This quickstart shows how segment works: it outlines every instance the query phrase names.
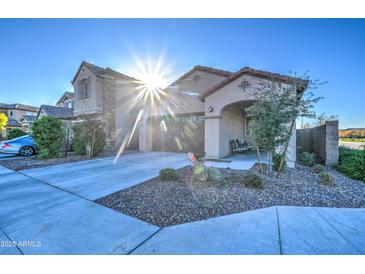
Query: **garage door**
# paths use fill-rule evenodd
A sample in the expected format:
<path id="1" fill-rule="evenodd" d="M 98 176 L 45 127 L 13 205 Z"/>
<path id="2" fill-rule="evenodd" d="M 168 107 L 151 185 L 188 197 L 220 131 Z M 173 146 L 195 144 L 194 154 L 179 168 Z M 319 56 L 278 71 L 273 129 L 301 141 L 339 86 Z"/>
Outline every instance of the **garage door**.
<path id="1" fill-rule="evenodd" d="M 204 150 L 204 113 L 197 113 L 195 114 L 170 116 L 166 116 L 150 119 L 150 123 L 152 135 L 152 151 L 158 151 L 183 152 L 189 152 L 202 153 Z"/>

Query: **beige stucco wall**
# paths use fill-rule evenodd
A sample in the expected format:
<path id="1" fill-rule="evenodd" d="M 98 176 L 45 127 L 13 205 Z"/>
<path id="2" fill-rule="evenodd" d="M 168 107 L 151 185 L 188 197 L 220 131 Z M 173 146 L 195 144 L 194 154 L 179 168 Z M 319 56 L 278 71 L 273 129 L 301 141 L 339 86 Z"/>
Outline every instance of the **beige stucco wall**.
<path id="1" fill-rule="evenodd" d="M 221 157 L 225 156 L 230 155 L 231 151 L 229 143 L 230 140 L 244 137 L 244 122 L 242 114 L 242 108 L 238 105 L 234 105 L 221 111 L 221 118 L 220 129 L 219 152 L 219 156 Z"/>
<path id="2" fill-rule="evenodd" d="M 202 112 L 204 111 L 204 103 L 197 96 L 220 82 L 227 77 L 201 71 L 196 71 L 188 77 L 180 81 L 175 85 L 171 86 L 166 89 L 167 98 L 165 100 L 164 104 L 170 107 L 173 113 L 179 114 L 183 113 Z M 193 95 L 195 92 L 197 95 Z"/>
<path id="3" fill-rule="evenodd" d="M 196 71 L 188 77 L 180 81 L 175 85 L 167 87 L 165 91 L 165 95 L 160 96 L 164 99 L 159 104 L 157 103 L 152 107 L 151 105 L 146 111 L 144 117 L 139 126 L 139 149 L 142 151 L 150 151 L 152 148 L 152 141 L 150 131 L 152 130 L 147 123 L 148 117 L 162 115 L 172 113 L 176 114 L 195 113 L 204 112 L 204 103 L 199 99 L 197 95 L 187 94 L 188 93 L 192 93 L 201 94 L 208 89 L 225 79 L 227 77 L 201 71 Z M 199 79 L 196 81 L 197 75 Z M 209 128 L 209 121 L 208 126 Z"/>
<path id="4" fill-rule="evenodd" d="M 190 75 L 186 78 L 178 82 L 176 85 L 179 91 L 189 91 L 196 92 L 200 94 L 201 94 L 210 88 L 224 80 L 226 77 L 219 75 L 202 71 L 195 71 Z"/>
<path id="5" fill-rule="evenodd" d="M 207 158 L 219 158 L 220 156 L 220 137 L 219 132 L 220 130 L 221 118 L 211 118 L 209 117 L 205 119 L 205 136 L 204 149 Z"/>
<path id="6" fill-rule="evenodd" d="M 120 80 L 116 81 L 115 96 L 115 122 L 116 142 L 116 146 L 119 147 L 124 139 L 128 138 L 130 132 L 138 115 L 138 113 L 142 106 L 137 100 L 137 92 L 136 88 L 137 86 L 129 81 L 123 81 Z M 139 135 L 138 124 L 135 130 L 130 143 L 131 147 L 138 148 L 137 146 L 139 141 Z"/>
<path id="7" fill-rule="evenodd" d="M 218 90 L 211 94 L 205 98 L 205 112 L 207 117 L 212 116 L 220 115 L 221 112 L 224 107 L 236 102 L 245 101 L 251 101 L 255 100 L 254 94 L 257 90 L 260 80 L 254 77 L 250 76 L 244 75 L 235 80 Z M 243 80 L 248 81 L 251 85 L 243 91 L 239 86 Z M 208 109 L 209 105 L 213 107 L 213 112 L 209 112 Z"/>
<path id="8" fill-rule="evenodd" d="M 186 113 L 190 113 L 204 111 L 205 115 L 205 134 L 204 149 L 208 158 L 218 158 L 226 156 L 230 154 L 230 149 L 229 140 L 237 138 L 243 138 L 249 141 L 251 138 L 245 134 L 245 115 L 242 110 L 252 104 L 255 100 L 255 93 L 261 82 L 266 80 L 252 76 L 244 75 L 233 81 L 205 98 L 205 102 L 199 101 L 198 96 L 191 96 L 184 94 L 187 92 L 194 92 L 200 94 L 225 79 L 224 77 L 198 71 L 181 81 L 178 85 L 167 88 L 167 92 L 169 99 L 162 102 L 163 107 L 158 110 L 163 114 L 163 109 L 169 107 L 175 114 Z M 141 151 L 146 151 L 151 150 L 151 142 L 149 125 L 147 123 L 147 114 L 139 125 L 139 147 Z M 296 159 L 296 153 L 295 130 L 294 128 L 287 155 L 287 159 L 289 167 L 293 167 Z M 238 86 L 244 80 L 248 81 L 251 85 L 244 90 Z M 200 76 L 198 81 L 193 81 L 196 75 Z M 213 106 L 213 112 L 208 111 L 209 106 Z"/>
<path id="9" fill-rule="evenodd" d="M 238 112 L 234 111 L 235 103 L 242 102 L 242 106 L 251 104 L 256 100 L 255 95 L 262 81 L 268 81 L 253 76 L 243 75 L 205 98 L 205 112 L 206 120 L 205 143 L 205 151 L 207 156 L 213 158 L 219 158 L 229 155 L 229 140 L 234 138 L 230 137 L 236 135 L 241 131 L 243 138 L 245 128 L 243 116 L 239 117 Z M 293 167 L 296 160 L 296 134 L 294 128 L 287 155 L 288 166 Z M 244 79 L 251 84 L 243 90 L 239 86 Z M 212 113 L 208 111 L 210 105 L 213 109 Z M 217 132 L 219 132 L 219 140 L 217 140 Z M 237 123 L 239 118 L 242 124 Z M 233 113 L 227 113 L 228 110 Z M 212 137 L 214 141 L 210 140 Z M 217 144 L 219 145 L 217 149 Z"/>
<path id="10" fill-rule="evenodd" d="M 82 67 L 78 75 L 73 84 L 74 90 L 74 112 L 75 116 L 87 114 L 101 113 L 103 101 L 102 100 L 102 83 L 86 66 L 82 66 Z M 89 93 L 89 98 L 85 99 L 80 99 L 79 81 L 85 78 L 90 78 Z"/>

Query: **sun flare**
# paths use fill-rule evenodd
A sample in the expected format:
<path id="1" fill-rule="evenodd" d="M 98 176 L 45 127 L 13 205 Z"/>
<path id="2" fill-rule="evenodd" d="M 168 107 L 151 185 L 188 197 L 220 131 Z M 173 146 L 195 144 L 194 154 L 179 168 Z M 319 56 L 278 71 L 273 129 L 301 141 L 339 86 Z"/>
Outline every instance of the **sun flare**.
<path id="1" fill-rule="evenodd" d="M 156 90 L 165 88 L 168 84 L 162 73 L 156 72 L 148 72 L 144 74 L 140 77 L 141 85 L 145 88 L 149 90 Z"/>

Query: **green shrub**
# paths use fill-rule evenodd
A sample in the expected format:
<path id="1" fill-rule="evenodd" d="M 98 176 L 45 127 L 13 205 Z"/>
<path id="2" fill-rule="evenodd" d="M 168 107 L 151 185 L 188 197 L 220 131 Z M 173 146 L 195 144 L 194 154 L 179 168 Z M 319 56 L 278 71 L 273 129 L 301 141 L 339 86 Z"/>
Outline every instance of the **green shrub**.
<path id="1" fill-rule="evenodd" d="M 209 181 L 214 182 L 218 182 L 222 179 L 222 175 L 220 171 L 219 170 L 215 168 L 209 167 L 208 169 L 207 167 L 208 179 Z"/>
<path id="2" fill-rule="evenodd" d="M 13 129 L 11 129 L 8 134 L 7 137 L 9 140 L 17 138 L 28 134 L 20 129 L 16 128 Z"/>
<path id="3" fill-rule="evenodd" d="M 203 163 L 199 162 L 194 165 L 192 170 L 193 172 L 193 179 L 196 180 L 203 181 L 207 181 L 209 176 L 208 175 L 208 171 L 206 167 L 205 167 Z"/>
<path id="4" fill-rule="evenodd" d="M 273 159 L 273 169 L 274 171 L 278 171 L 280 164 L 282 158 L 284 158 L 283 165 L 282 164 L 282 169 L 280 170 L 285 170 L 287 166 L 287 163 L 285 157 L 281 154 L 275 153 L 273 156 L 272 161 Z"/>
<path id="5" fill-rule="evenodd" d="M 358 180 L 365 182 L 365 150 L 356 150 L 340 147 L 339 152 L 339 163 L 336 169 L 343 173 L 347 176 L 353 179 Z"/>
<path id="6" fill-rule="evenodd" d="M 316 154 L 307 152 L 303 152 L 299 154 L 299 160 L 303 165 L 312 167 L 315 163 L 315 155 Z"/>
<path id="7" fill-rule="evenodd" d="M 166 168 L 159 171 L 159 173 L 160 179 L 163 181 L 177 181 L 178 179 L 178 175 L 175 169 L 171 168 Z"/>
<path id="8" fill-rule="evenodd" d="M 317 174 L 322 172 L 324 169 L 323 165 L 317 164 L 316 164 L 312 167 L 313 171 L 313 172 L 317 173 Z"/>
<path id="9" fill-rule="evenodd" d="M 40 119 L 34 122 L 32 128 L 32 135 L 34 138 L 40 149 L 39 157 L 45 159 L 55 157 L 57 157 L 60 151 L 62 145 L 65 138 L 61 120 L 57 118 L 48 116 L 45 116 Z"/>
<path id="10" fill-rule="evenodd" d="M 263 181 L 262 177 L 254 173 L 250 172 L 251 173 L 248 173 L 244 176 L 243 181 L 245 186 L 251 188 L 263 188 Z"/>
<path id="11" fill-rule="evenodd" d="M 85 124 L 80 124 L 73 127 L 73 142 L 72 146 L 76 154 L 81 155 L 85 155 L 87 151 L 88 146 L 93 147 L 92 156 L 96 156 L 101 153 L 104 149 L 106 144 L 105 139 L 105 135 L 104 131 L 101 126 L 97 126 L 93 128 L 89 124 L 83 123 Z M 92 144 L 93 140 L 95 142 Z"/>
<path id="12" fill-rule="evenodd" d="M 320 172 L 318 175 L 318 177 L 321 183 L 328 186 L 331 186 L 335 184 L 335 176 L 334 178 L 331 174 L 324 172 Z"/>

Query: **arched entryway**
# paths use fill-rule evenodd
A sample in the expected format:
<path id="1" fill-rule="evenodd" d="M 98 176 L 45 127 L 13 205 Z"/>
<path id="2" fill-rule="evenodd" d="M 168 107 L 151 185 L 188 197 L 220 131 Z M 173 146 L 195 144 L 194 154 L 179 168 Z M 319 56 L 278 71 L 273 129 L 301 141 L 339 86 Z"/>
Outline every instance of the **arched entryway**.
<path id="1" fill-rule="evenodd" d="M 230 141 L 234 139 L 244 139 L 249 142 L 251 141 L 251 134 L 248 123 L 250 118 L 247 112 L 247 108 L 253 105 L 254 101 L 252 100 L 241 100 L 236 102 L 231 102 L 223 106 L 218 110 L 216 111 L 217 115 L 207 115 L 205 123 L 205 151 L 208 158 L 219 158 L 231 155 Z"/>

